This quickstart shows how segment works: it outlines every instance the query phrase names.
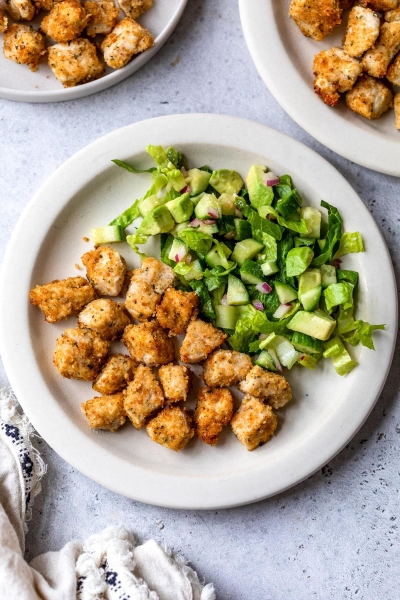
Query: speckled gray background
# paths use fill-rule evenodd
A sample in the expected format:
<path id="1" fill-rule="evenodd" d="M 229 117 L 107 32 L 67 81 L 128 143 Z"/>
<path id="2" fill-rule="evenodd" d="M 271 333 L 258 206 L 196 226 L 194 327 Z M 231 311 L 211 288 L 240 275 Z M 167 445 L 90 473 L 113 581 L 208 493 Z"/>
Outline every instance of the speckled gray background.
<path id="1" fill-rule="evenodd" d="M 74 537 L 83 538 L 111 524 L 123 524 L 144 540 L 152 537 L 185 554 L 204 579 L 215 583 L 219 600 L 240 600 L 376 599 L 398 600 L 400 592 L 399 553 L 399 485 L 400 411 L 398 390 L 400 381 L 398 348 L 392 369 L 383 393 L 368 421 L 343 452 L 321 471 L 297 487 L 275 498 L 241 508 L 215 512 L 174 511 L 143 505 L 117 495 L 94 483 L 69 466 L 41 440 L 38 445 L 48 466 L 42 493 L 36 502 L 27 542 L 28 559 L 48 550 L 55 550 Z M 1 190 L 0 249 L 3 256 L 7 241 L 22 210 L 35 191 L 61 163 L 91 141 L 121 126 L 153 116 L 184 112 L 211 112 L 249 118 L 276 128 L 303 142 L 321 154 L 341 172 L 360 195 L 373 214 L 385 237 L 399 276 L 400 241 L 399 180 L 364 169 L 334 154 L 312 139 L 285 114 L 262 83 L 250 58 L 242 35 L 237 6 L 233 0 L 190 0 L 183 19 L 162 51 L 140 71 L 124 82 L 98 95 L 67 103 L 34 105 L 0 101 L 0 170 Z M 7 385 L 6 374 L 0 371 L 0 385 Z"/>

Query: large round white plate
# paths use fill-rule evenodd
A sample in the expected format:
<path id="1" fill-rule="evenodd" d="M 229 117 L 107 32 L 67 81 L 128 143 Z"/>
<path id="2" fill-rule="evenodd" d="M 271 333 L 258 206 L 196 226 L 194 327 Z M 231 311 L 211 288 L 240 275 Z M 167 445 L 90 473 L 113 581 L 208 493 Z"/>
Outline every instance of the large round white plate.
<path id="1" fill-rule="evenodd" d="M 111 133 L 80 151 L 56 171 L 28 204 L 12 236 L 4 261 L 0 282 L 0 336 L 5 367 L 12 385 L 26 413 L 38 431 L 59 454 L 80 471 L 110 489 L 140 501 L 174 508 L 205 509 L 233 506 L 252 502 L 280 492 L 309 476 L 333 457 L 350 439 L 365 420 L 378 398 L 390 366 L 397 327 L 396 293 L 393 272 L 387 249 L 375 222 L 355 192 L 335 169 L 310 149 L 278 132 L 246 120 L 202 114 L 168 116 L 137 123 Z M 194 440 L 179 454 L 151 442 L 144 430 L 136 431 L 129 423 L 115 433 L 90 431 L 80 409 L 80 403 L 94 396 L 90 383 L 62 379 L 51 362 L 56 338 L 66 326 L 75 326 L 76 320 L 50 325 L 45 323 L 39 310 L 28 303 L 28 291 L 36 284 L 78 274 L 74 266 L 91 246 L 83 241 L 93 227 L 105 224 L 127 207 L 149 187 L 149 174 L 133 175 L 110 163 L 116 157 L 145 169 L 153 164 L 144 149 L 148 143 L 175 146 L 187 156 L 191 165 L 234 168 L 244 175 L 253 163 L 265 164 L 278 173 L 291 173 L 306 202 L 319 207 L 321 197 L 340 209 L 347 231 L 362 230 L 367 253 L 347 256 L 343 265 L 360 272 L 360 317 L 373 323 L 387 323 L 387 330 L 376 335 L 376 353 L 363 348 L 354 352 L 361 364 L 348 377 L 340 378 L 326 359 L 314 372 L 297 367 L 287 374 L 294 391 L 294 400 L 280 414 L 280 429 L 271 441 L 253 452 L 248 452 L 227 428 L 215 448 Z M 138 265 L 137 256 L 124 244 L 118 244 L 130 267 Z M 158 251 L 154 245 L 151 250 L 156 256 Z"/>
<path id="2" fill-rule="evenodd" d="M 155 39 L 154 46 L 136 57 L 123 68 L 116 70 L 106 66 L 105 75 L 97 80 L 70 88 L 63 88 L 62 84 L 57 80 L 46 62 L 42 63 L 37 72 L 31 72 L 27 66 L 19 65 L 5 58 L 1 49 L 0 54 L 0 97 L 13 101 L 44 103 L 70 100 L 90 95 L 108 88 L 125 79 L 142 67 L 156 54 L 167 40 L 177 25 L 187 3 L 187 0 L 155 0 L 152 8 L 141 16 L 138 21 L 151 32 Z M 37 30 L 43 17 L 38 17 L 33 21 L 33 25 Z M 3 36 L 0 36 L 0 45 L 3 46 Z"/>
<path id="3" fill-rule="evenodd" d="M 325 49 L 342 44 L 345 22 L 329 36 L 320 42 L 304 37 L 294 22 L 288 15 L 291 0 L 239 0 L 240 14 L 245 38 L 252 58 L 261 77 L 278 102 L 291 117 L 312 136 L 332 150 L 352 161 L 379 172 L 400 176 L 400 133 L 394 128 L 394 114 L 391 110 L 379 119 L 371 121 L 363 118 L 347 108 L 343 98 L 336 108 L 327 107 L 313 91 L 313 78 L 312 67 L 314 55 Z"/>

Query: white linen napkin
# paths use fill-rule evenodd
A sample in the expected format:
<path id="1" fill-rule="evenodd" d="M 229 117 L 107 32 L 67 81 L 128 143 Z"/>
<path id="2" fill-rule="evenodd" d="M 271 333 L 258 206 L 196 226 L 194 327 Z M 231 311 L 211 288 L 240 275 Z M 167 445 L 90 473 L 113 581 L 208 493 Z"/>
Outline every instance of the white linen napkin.
<path id="1" fill-rule="evenodd" d="M 137 547 L 133 536 L 122 527 L 110 527 L 84 541 L 70 541 L 59 552 L 48 552 L 37 557 L 28 564 L 23 559 L 26 523 L 32 516 L 32 507 L 34 499 L 41 489 L 40 481 L 47 469 L 37 450 L 32 446 L 31 438 L 35 433 L 26 416 L 17 412 L 17 402 L 13 394 L 0 389 L 0 598 L 12 600 L 216 600 L 213 584 L 202 586 L 195 571 L 181 558 L 160 547 L 153 539 Z"/>

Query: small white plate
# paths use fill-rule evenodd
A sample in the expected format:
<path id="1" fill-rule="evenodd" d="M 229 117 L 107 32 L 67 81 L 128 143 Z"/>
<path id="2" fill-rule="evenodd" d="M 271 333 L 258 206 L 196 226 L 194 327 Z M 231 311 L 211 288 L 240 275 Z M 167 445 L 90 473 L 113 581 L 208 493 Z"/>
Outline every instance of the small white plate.
<path id="1" fill-rule="evenodd" d="M 288 15 L 290 0 L 239 0 L 240 14 L 244 34 L 251 56 L 262 79 L 281 106 L 299 125 L 317 140 L 340 155 L 352 161 L 376 171 L 400 177 L 400 132 L 394 128 L 394 111 L 390 111 L 377 120 L 368 120 L 358 115 L 346 107 L 343 98 L 335 109 L 328 106 L 314 93 L 312 65 L 315 54 L 325 49 L 342 44 L 345 23 L 335 29 L 334 33 L 320 42 L 316 42 L 304 36 L 294 22 Z"/>
<path id="2" fill-rule="evenodd" d="M 391 261 L 383 239 L 372 217 L 352 188 L 334 168 L 310 149 L 278 132 L 255 123 L 229 117 L 201 114 L 162 117 L 134 124 L 111 133 L 78 152 L 53 174 L 28 204 L 16 227 L 7 250 L 0 279 L 0 337 L 4 362 L 12 386 L 26 413 L 38 431 L 65 460 L 91 478 L 117 492 L 140 501 L 173 508 L 202 509 L 219 508 L 249 503 L 280 492 L 309 476 L 333 457 L 348 442 L 365 420 L 378 398 L 390 367 L 397 327 L 396 291 Z M 28 303 L 28 292 L 34 285 L 79 274 L 74 266 L 92 245 L 83 241 L 93 227 L 106 224 L 145 192 L 149 185 L 149 174 L 133 175 L 111 163 L 111 159 L 119 158 L 144 169 L 153 164 L 144 149 L 148 143 L 175 146 L 187 156 L 191 166 L 208 164 L 215 168 L 234 168 L 244 176 L 253 163 L 267 164 L 277 174 L 291 173 L 306 202 L 319 207 L 321 197 L 339 208 L 347 231 L 362 231 L 367 253 L 345 256 L 344 266 L 360 272 L 360 317 L 373 323 L 387 323 L 387 330 L 376 334 L 376 352 L 358 347 L 354 353 L 361 365 L 343 379 L 335 373 L 328 359 L 313 372 L 296 365 L 287 375 L 293 388 L 294 400 L 279 414 L 280 426 L 273 440 L 249 453 L 226 427 L 216 448 L 194 439 L 185 450 L 177 454 L 150 441 L 144 430 L 137 431 L 128 423 L 115 433 L 90 431 L 79 404 L 94 396 L 90 383 L 62 379 L 51 362 L 55 341 L 65 327 L 75 326 L 76 319 L 50 325 L 44 322 L 42 313 Z M 118 244 L 131 268 L 138 265 L 137 257 L 126 244 Z M 154 244 L 150 251 L 157 256 L 159 251 Z"/>
<path id="3" fill-rule="evenodd" d="M 38 103 L 64 101 L 84 97 L 106 89 L 125 79 L 142 67 L 154 56 L 167 40 L 177 25 L 187 4 L 187 0 L 155 0 L 152 8 L 141 16 L 138 21 L 151 32 L 155 39 L 154 46 L 136 57 L 123 68 L 116 70 L 106 66 L 105 74 L 97 80 L 70 88 L 63 88 L 62 84 L 57 80 L 46 62 L 40 64 L 39 69 L 33 73 L 26 65 L 19 65 L 12 61 L 5 58 L 2 51 L 3 41 L 3 35 L 0 36 L 0 97 L 10 100 L 25 102 L 33 102 Z M 33 27 L 38 30 L 42 17 L 33 20 Z"/>

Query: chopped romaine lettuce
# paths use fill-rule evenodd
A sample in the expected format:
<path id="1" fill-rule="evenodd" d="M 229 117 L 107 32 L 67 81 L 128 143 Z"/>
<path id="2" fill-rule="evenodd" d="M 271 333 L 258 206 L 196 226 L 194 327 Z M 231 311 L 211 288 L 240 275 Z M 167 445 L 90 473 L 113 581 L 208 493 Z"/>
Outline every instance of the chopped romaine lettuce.
<path id="1" fill-rule="evenodd" d="M 351 253 L 357 253 L 364 252 L 364 247 L 362 237 L 359 232 L 354 232 L 352 233 L 348 232 L 344 232 L 341 237 L 340 241 L 340 245 L 334 257 L 335 258 Z"/>
<path id="2" fill-rule="evenodd" d="M 313 266 L 319 266 L 330 262 L 337 251 L 339 247 L 342 233 L 342 219 L 337 209 L 326 202 L 322 200 L 320 205 L 328 210 L 328 230 L 326 242 L 322 249 L 320 254 L 313 261 Z"/>

